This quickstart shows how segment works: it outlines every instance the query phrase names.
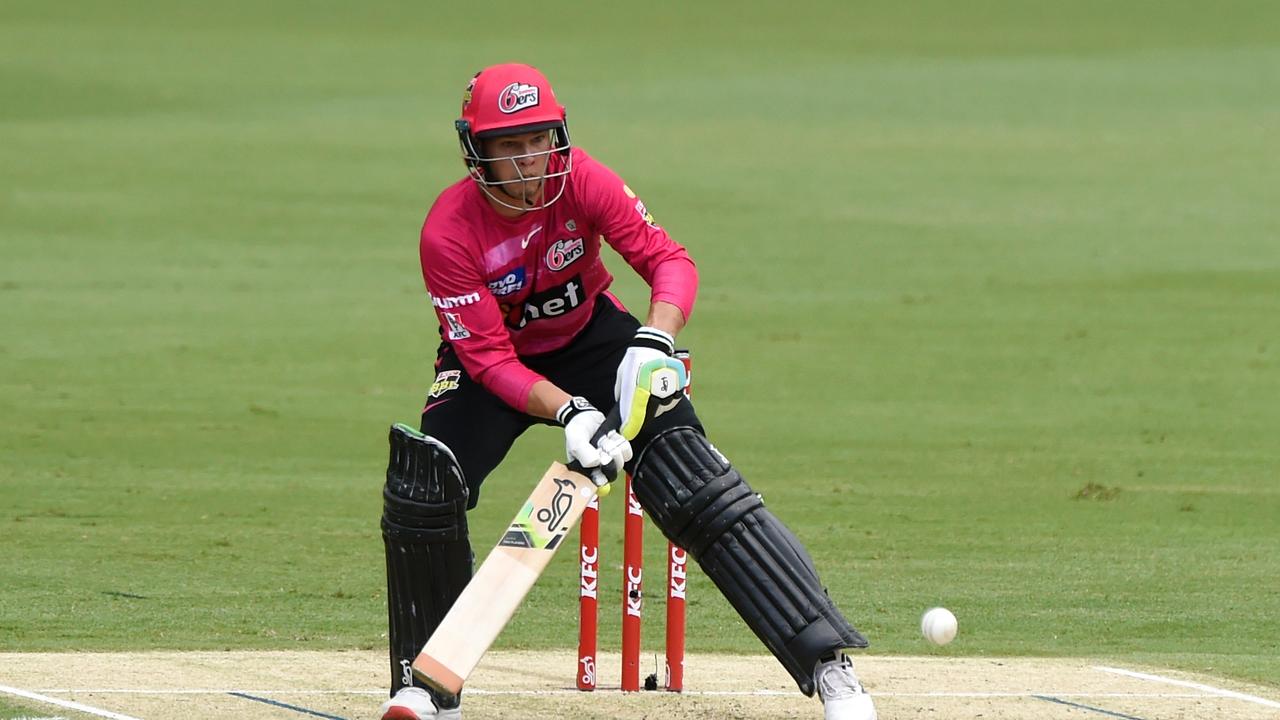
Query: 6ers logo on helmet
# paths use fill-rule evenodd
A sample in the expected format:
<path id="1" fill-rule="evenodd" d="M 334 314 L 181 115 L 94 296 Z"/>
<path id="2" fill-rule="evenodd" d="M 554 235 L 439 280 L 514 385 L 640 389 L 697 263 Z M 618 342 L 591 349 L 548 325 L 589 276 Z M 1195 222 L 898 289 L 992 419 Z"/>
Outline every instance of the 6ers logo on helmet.
<path id="1" fill-rule="evenodd" d="M 500 111 L 505 114 L 511 114 L 526 108 L 537 106 L 539 102 L 539 90 L 537 86 L 518 82 L 513 82 L 505 87 L 498 96 L 498 106 Z"/>

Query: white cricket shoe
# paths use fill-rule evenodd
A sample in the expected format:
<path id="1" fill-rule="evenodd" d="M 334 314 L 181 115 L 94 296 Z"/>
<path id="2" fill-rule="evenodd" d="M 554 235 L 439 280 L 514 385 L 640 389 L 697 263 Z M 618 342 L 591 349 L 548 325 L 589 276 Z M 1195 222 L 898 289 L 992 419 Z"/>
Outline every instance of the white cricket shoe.
<path id="1" fill-rule="evenodd" d="M 451 708 L 439 708 L 434 699 L 426 690 L 417 687 L 408 686 L 400 688 L 396 695 L 383 704 L 380 710 L 382 720 L 461 720 L 460 703 Z"/>
<path id="2" fill-rule="evenodd" d="M 877 720 L 877 714 L 872 699 L 854 674 L 852 662 L 842 653 L 837 659 L 825 662 L 819 662 L 815 667 L 814 678 L 818 693 L 823 703 L 825 720 Z"/>

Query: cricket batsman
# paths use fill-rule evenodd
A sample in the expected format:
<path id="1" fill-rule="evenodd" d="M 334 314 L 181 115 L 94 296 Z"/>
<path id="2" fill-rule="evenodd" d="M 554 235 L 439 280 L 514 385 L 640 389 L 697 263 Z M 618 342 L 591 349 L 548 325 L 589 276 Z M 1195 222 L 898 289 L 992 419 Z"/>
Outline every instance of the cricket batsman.
<path id="1" fill-rule="evenodd" d="M 612 464 L 631 473 L 637 498 L 665 536 L 693 557 L 806 696 L 819 695 L 827 720 L 875 720 L 875 708 L 844 651 L 869 644 L 828 597 L 807 551 L 787 527 L 767 509 L 733 464 L 710 443 L 690 401 L 682 392 L 664 402 L 644 391 L 654 371 L 672 368 L 683 382 L 683 365 L 673 358 L 676 337 L 691 315 L 698 284 L 697 271 L 685 248 L 672 239 L 637 196 L 612 170 L 570 142 L 565 113 L 543 73 L 523 63 L 486 67 L 467 84 L 456 129 L 468 175 L 443 190 L 429 210 L 420 235 L 420 265 L 441 333 L 432 383 L 421 416 L 422 438 L 393 430 L 382 521 L 388 585 L 391 697 L 381 708 L 383 720 L 461 719 L 461 696 L 443 696 L 416 681 L 409 666 L 471 577 L 473 557 L 467 529 L 467 511 L 476 506 L 483 482 L 522 433 L 536 423 L 563 427 L 567 459 L 589 469 Z M 601 259 L 601 240 L 610 245 L 652 289 L 643 326 L 608 290 L 613 278 Z M 620 430 L 591 439 L 615 403 L 620 413 Z"/>

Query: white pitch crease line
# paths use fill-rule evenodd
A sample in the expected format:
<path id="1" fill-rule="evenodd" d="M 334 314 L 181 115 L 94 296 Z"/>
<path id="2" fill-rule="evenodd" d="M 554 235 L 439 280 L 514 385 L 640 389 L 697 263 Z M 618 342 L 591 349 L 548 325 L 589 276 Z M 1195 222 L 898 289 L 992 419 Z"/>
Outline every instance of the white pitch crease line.
<path id="1" fill-rule="evenodd" d="M 1280 708 L 1280 702 L 1256 696 L 1194 682 L 1179 680 L 1162 676 L 1103 666 L 1096 666 L 1095 669 L 1105 672 L 1126 676 L 1138 679 L 1175 685 L 1200 690 L 1204 692 L 1219 696 L 1232 698 L 1273 708 Z"/>
<path id="2" fill-rule="evenodd" d="M 382 689 L 336 689 L 331 690 L 293 689 L 235 689 L 219 688 L 191 689 L 47 688 L 38 692 L 58 694 L 69 693 L 143 695 L 215 695 L 237 693 L 268 697 L 346 695 L 360 695 L 379 696 L 387 692 Z M 1190 699 L 1207 697 L 1205 692 L 1164 693 L 1061 691 L 1006 692 L 900 692 L 885 691 L 872 693 L 876 697 L 921 698 L 1024 698 L 1048 695 L 1063 698 L 1164 699 Z M 476 695 L 507 696 L 590 695 L 574 688 L 510 690 L 468 689 L 466 693 Z M 780 697 L 796 695 L 798 691 L 762 689 L 751 691 L 686 690 L 680 694 L 697 696 Z M 599 688 L 596 692 L 606 693 L 619 692 L 619 687 Z M 660 690 L 650 692 L 661 695 L 666 693 Z"/>
<path id="3" fill-rule="evenodd" d="M 262 690 L 231 688 L 205 688 L 169 689 L 143 688 L 40 688 L 38 692 L 57 694 L 80 693 L 88 694 L 159 695 L 216 695 L 238 693 L 267 696 L 310 695 L 387 695 L 387 690 L 369 690 L 339 689 L 335 690 L 291 689 Z M 467 692 L 472 692 L 469 687 Z"/>
<path id="4" fill-rule="evenodd" d="M 62 700 L 37 693 L 6 686 L 0 684 L 0 692 L 32 700 L 107 718 L 114 720 L 141 720 L 137 718 L 74 702 Z"/>

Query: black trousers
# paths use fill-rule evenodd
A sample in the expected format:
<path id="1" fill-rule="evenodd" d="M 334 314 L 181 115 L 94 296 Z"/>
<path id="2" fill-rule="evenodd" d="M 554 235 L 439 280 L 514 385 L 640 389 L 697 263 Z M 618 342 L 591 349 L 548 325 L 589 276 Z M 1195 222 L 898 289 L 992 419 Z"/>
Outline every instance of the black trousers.
<path id="1" fill-rule="evenodd" d="M 534 424 L 553 424 L 515 410 L 470 378 L 451 346 L 442 342 L 438 350 L 436 365 L 437 375 L 421 418 L 421 431 L 446 444 L 458 460 L 470 490 L 469 507 L 475 508 L 483 481 L 501 462 L 517 438 Z M 550 353 L 521 357 L 522 362 L 570 394 L 584 397 L 602 412 L 607 413 L 614 405 L 613 390 L 617 369 L 640 322 L 602 295 L 597 299 L 590 322 L 566 347 Z M 656 434 L 673 427 L 688 426 L 704 432 L 690 400 L 685 396 L 676 407 L 649 421 L 632 443 L 634 457 L 638 458 L 643 449 Z M 633 471 L 634 459 L 626 470 Z"/>

